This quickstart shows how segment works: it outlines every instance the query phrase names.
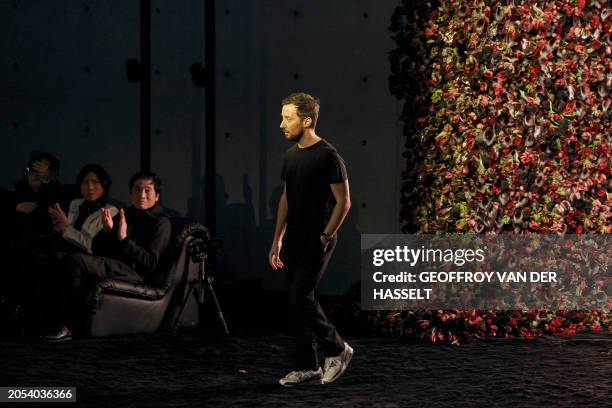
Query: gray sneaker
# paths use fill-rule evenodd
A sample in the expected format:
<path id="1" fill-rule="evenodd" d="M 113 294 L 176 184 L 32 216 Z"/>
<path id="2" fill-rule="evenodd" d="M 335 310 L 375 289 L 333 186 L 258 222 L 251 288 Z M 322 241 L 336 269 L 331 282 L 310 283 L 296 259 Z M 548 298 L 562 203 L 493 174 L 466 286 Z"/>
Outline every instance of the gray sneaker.
<path id="1" fill-rule="evenodd" d="M 348 343 L 344 342 L 344 350 L 338 356 L 334 357 L 326 357 L 324 365 L 324 374 L 322 380 L 322 384 L 330 383 L 336 380 L 343 374 L 347 367 L 353 355 L 353 350 Z"/>
<path id="2" fill-rule="evenodd" d="M 279 384 L 288 387 L 297 385 L 308 384 L 321 384 L 323 373 L 323 371 L 320 366 L 319 369 L 315 371 L 311 370 L 301 371 L 293 371 L 289 373 L 283 378 L 279 380 Z"/>

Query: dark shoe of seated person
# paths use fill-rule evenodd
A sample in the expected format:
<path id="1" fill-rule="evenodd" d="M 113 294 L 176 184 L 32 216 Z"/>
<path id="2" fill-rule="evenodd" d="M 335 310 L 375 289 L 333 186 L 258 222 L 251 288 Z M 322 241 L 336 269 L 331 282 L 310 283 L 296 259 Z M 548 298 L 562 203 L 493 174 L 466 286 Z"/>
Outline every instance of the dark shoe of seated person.
<path id="1" fill-rule="evenodd" d="M 72 340 L 72 330 L 65 326 L 61 326 L 59 329 L 42 337 L 43 341 L 51 343 L 62 342 Z"/>

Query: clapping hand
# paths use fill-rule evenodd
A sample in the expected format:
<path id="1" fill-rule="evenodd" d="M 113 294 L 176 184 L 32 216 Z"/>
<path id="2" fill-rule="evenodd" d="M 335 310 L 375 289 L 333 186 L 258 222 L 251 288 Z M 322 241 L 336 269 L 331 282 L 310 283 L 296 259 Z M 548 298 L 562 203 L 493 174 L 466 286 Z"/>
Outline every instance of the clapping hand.
<path id="1" fill-rule="evenodd" d="M 105 232 L 110 232 L 112 229 L 114 224 L 113 222 L 113 218 L 111 212 L 111 210 L 107 208 L 101 208 L 100 211 L 102 218 L 103 226 L 103 230 L 104 228 Z"/>
<path id="2" fill-rule="evenodd" d="M 58 203 L 56 203 L 49 207 L 48 212 L 50 215 L 56 231 L 63 233 L 69 224 L 69 221 L 66 215 Z"/>
<path id="3" fill-rule="evenodd" d="M 119 211 L 119 222 L 118 237 L 119 241 L 123 241 L 127 236 L 127 229 L 128 227 L 125 215 L 125 211 L 121 208 Z"/>

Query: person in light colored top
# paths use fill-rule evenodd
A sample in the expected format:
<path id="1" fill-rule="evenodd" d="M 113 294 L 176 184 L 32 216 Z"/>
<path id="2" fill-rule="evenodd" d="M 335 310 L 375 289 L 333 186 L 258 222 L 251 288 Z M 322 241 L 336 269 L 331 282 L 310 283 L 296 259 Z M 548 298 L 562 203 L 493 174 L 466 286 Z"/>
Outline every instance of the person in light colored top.
<path id="1" fill-rule="evenodd" d="M 54 230 L 62 236 L 64 240 L 76 247 L 79 252 L 92 254 L 92 243 L 94 238 L 103 228 L 102 208 L 107 209 L 112 216 L 118 214 L 118 208 L 106 203 L 111 183 L 110 177 L 102 167 L 96 164 L 88 164 L 82 168 L 77 177 L 77 184 L 80 188 L 82 198 L 72 200 L 67 216 L 58 203 L 53 204 L 48 210 L 54 225 Z"/>

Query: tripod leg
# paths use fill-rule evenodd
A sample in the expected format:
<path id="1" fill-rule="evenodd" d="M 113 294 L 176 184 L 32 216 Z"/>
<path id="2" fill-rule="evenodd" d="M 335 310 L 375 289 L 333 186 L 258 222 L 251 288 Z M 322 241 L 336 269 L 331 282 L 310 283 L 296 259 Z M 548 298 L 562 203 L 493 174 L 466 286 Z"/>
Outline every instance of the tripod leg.
<path id="1" fill-rule="evenodd" d="M 220 320 L 226 334 L 230 334 L 224 317 L 217 297 L 213 287 L 212 284 L 212 279 L 208 277 L 207 282 L 207 286 L 210 291 L 211 294 L 216 308 L 217 314 Z"/>
<path id="2" fill-rule="evenodd" d="M 206 276 L 206 259 L 205 257 L 204 261 L 200 262 L 199 267 L 199 298 L 198 298 L 200 306 L 203 307 L 205 303 L 205 285 L 204 281 Z"/>
<path id="3" fill-rule="evenodd" d="M 188 292 L 182 303 L 179 313 L 173 324 L 172 328 L 172 332 L 175 333 L 177 330 L 181 320 L 182 316 L 183 313 L 187 303 L 194 290 L 196 285 L 196 284 L 195 280 L 190 283 L 190 287 Z"/>

